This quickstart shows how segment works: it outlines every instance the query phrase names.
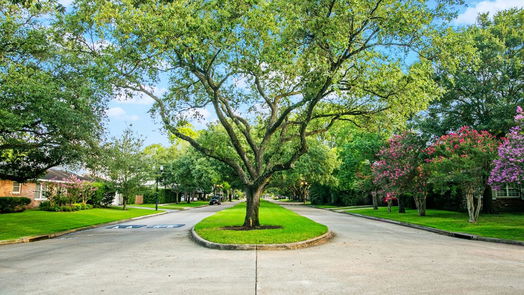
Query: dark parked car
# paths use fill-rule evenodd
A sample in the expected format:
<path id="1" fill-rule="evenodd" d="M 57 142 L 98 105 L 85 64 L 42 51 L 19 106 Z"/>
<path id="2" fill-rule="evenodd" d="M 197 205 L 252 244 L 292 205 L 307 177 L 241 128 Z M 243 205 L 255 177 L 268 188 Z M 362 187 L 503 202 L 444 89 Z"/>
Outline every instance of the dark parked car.
<path id="1" fill-rule="evenodd" d="M 210 200 L 209 205 L 221 205 L 221 198 L 218 196 L 213 196 Z"/>

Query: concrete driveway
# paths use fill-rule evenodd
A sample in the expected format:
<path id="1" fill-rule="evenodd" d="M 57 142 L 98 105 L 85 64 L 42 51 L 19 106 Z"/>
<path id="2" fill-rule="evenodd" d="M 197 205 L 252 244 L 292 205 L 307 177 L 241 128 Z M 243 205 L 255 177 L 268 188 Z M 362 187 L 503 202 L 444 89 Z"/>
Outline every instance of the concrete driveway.
<path id="1" fill-rule="evenodd" d="M 338 235 L 332 242 L 318 247 L 287 251 L 224 251 L 202 248 L 188 239 L 188 231 L 196 222 L 225 206 L 199 208 L 141 220 L 129 224 L 152 226 L 162 224 L 186 224 L 179 228 L 156 228 L 116 229 L 100 228 L 68 235 L 55 239 L 26 244 L 0 246 L 0 294 L 302 294 L 524 294 L 524 247 L 455 239 L 417 230 L 302 206 L 289 206 L 292 210 L 329 226 Z"/>

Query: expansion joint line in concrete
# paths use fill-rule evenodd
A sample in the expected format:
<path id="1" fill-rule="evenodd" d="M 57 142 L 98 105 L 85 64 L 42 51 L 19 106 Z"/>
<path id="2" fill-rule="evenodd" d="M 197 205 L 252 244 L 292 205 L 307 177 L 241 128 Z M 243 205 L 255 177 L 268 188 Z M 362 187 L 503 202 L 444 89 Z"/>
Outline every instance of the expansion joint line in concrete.
<path id="1" fill-rule="evenodd" d="M 255 285 L 255 289 L 254 291 L 255 295 L 257 295 L 258 283 L 258 248 L 259 247 L 255 246 Z"/>

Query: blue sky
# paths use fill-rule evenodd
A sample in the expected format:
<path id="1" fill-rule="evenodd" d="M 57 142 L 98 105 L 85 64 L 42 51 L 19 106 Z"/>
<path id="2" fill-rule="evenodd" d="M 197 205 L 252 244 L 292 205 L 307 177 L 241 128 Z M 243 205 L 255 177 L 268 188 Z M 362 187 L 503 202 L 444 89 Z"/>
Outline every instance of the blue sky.
<path id="1" fill-rule="evenodd" d="M 139 95 L 135 95 L 132 99 L 116 98 L 111 101 L 107 113 L 107 120 L 106 125 L 108 137 L 112 137 L 119 136 L 126 127 L 131 124 L 134 131 L 143 137 L 145 145 L 158 143 L 168 146 L 169 142 L 167 135 L 162 130 L 162 125 L 158 118 L 152 118 L 148 112 L 152 105 L 153 101 L 149 98 Z M 462 9 L 458 17 L 455 21 L 455 25 L 467 25 L 475 23 L 477 14 L 483 12 L 489 12 L 492 14 L 497 11 L 514 7 L 524 7 L 524 0 L 486 0 L 484 1 L 474 0 L 472 1 L 466 1 L 467 6 Z M 192 122 L 196 129 L 205 128 L 206 123 L 216 120 L 216 117 L 212 111 L 204 109 L 200 112 L 204 120 Z M 155 90 L 158 93 L 168 86 L 164 83 L 160 83 Z M 66 0 L 62 0 L 61 3 L 65 5 L 70 5 L 72 1 Z"/>

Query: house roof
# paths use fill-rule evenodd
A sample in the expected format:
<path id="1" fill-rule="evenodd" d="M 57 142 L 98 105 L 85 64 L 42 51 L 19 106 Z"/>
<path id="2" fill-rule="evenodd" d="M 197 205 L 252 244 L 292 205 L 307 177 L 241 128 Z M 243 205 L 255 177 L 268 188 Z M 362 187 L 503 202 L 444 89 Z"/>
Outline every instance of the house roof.
<path id="1" fill-rule="evenodd" d="M 91 179 L 77 175 L 73 173 L 67 172 L 62 170 L 54 169 L 48 169 L 45 175 L 37 179 L 40 181 L 64 181 L 71 177 L 72 176 L 76 176 L 78 179 L 83 180 L 87 180 L 87 181 L 91 180 Z"/>

